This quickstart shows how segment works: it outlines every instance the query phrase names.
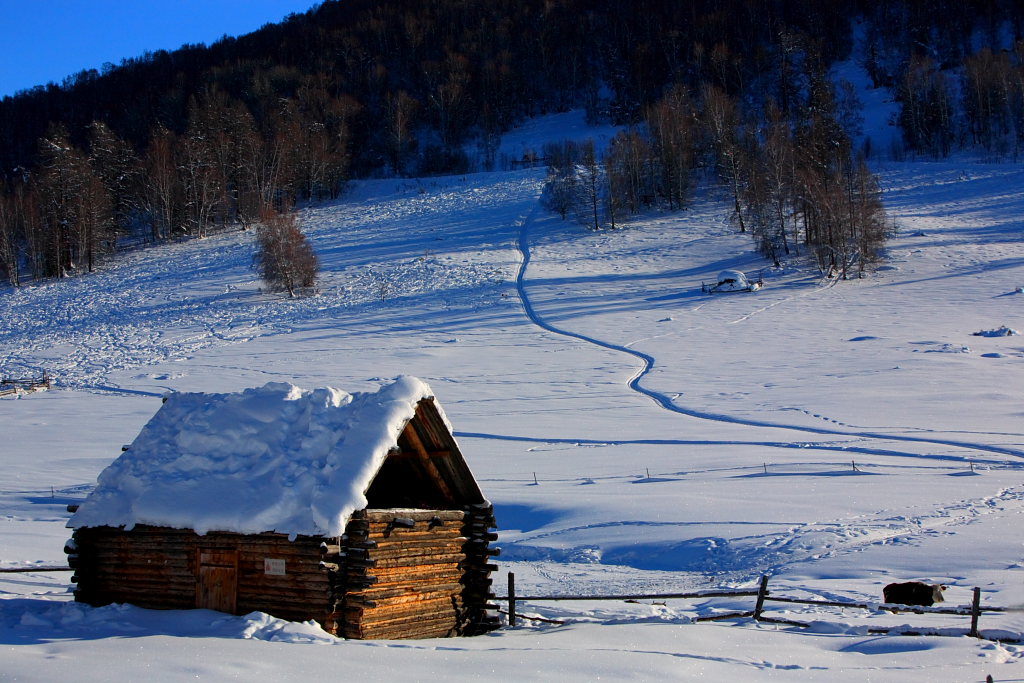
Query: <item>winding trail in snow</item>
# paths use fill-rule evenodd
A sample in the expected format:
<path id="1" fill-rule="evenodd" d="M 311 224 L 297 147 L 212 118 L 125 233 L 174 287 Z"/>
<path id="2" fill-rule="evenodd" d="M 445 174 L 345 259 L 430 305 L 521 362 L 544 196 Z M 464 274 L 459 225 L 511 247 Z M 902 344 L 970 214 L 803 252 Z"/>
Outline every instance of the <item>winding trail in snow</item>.
<path id="1" fill-rule="evenodd" d="M 650 399 L 667 411 L 695 419 L 753 427 L 790 430 L 806 434 L 852 437 L 879 440 L 953 447 L 976 451 L 983 451 L 1018 458 L 1024 458 L 1024 451 L 1017 449 L 974 442 L 919 437 L 868 431 L 846 431 L 821 427 L 804 426 L 735 417 L 731 415 L 694 410 L 677 405 L 671 397 L 643 386 L 642 381 L 655 367 L 656 359 L 651 355 L 625 346 L 561 328 L 546 321 L 536 310 L 527 293 L 527 271 L 532 258 L 529 242 L 530 228 L 536 214 L 541 209 L 538 203 L 518 224 L 517 248 L 521 257 L 516 279 L 516 289 L 526 315 L 533 324 L 551 333 L 577 340 L 602 348 L 632 356 L 641 362 L 641 366 L 626 383 L 628 388 Z M 851 446 L 843 450 L 851 452 L 878 453 L 877 449 L 867 449 Z M 908 453 L 903 455 L 918 457 L 933 457 L 925 454 Z"/>

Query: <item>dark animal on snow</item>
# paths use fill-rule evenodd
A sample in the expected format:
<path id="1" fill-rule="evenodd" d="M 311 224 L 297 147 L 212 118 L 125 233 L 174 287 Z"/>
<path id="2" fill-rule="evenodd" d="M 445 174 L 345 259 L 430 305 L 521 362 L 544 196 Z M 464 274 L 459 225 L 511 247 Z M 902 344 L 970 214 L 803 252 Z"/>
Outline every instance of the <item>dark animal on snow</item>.
<path id="1" fill-rule="evenodd" d="M 883 594 L 886 603 L 905 604 L 909 605 L 930 606 L 935 603 L 944 601 L 943 592 L 947 586 L 938 584 L 928 584 L 920 582 L 891 583 L 884 587 Z"/>

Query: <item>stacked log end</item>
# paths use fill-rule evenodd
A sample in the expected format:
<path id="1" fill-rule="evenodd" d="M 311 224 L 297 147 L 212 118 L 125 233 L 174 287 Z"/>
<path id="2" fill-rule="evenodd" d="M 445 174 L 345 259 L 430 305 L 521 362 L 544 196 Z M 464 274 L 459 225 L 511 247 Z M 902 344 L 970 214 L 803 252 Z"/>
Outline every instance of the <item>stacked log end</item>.
<path id="1" fill-rule="evenodd" d="M 460 510 L 365 510 L 354 514 L 340 544 L 332 588 L 334 611 L 329 617 L 343 637 L 364 639 L 441 637 L 481 632 L 480 624 L 487 623 L 481 589 L 488 582 L 486 562 L 480 565 L 479 538 L 468 536 L 471 519 L 479 524 L 483 518 Z"/>
<path id="2" fill-rule="evenodd" d="M 497 613 L 498 606 L 492 603 L 496 596 L 492 589 L 491 572 L 498 568 L 490 562 L 491 557 L 496 556 L 500 553 L 499 549 L 489 544 L 498 538 L 494 530 L 497 525 L 490 502 L 466 506 L 463 532 L 466 537 L 463 584 L 464 588 L 463 593 L 464 601 L 467 606 L 465 623 L 462 631 L 463 635 L 478 635 L 498 628 L 500 623 Z"/>

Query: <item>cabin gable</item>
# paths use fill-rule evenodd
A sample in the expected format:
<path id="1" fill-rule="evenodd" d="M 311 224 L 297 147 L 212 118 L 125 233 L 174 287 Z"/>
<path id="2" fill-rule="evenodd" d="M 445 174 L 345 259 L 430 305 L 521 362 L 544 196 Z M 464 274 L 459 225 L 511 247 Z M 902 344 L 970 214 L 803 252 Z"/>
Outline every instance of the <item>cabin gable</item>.
<path id="1" fill-rule="evenodd" d="M 484 498 L 463 457 L 456 442 L 444 423 L 433 399 L 427 398 L 417 404 L 414 416 L 406 423 L 397 440 L 396 446 L 389 451 L 380 468 L 365 492 L 369 509 L 399 508 L 451 509 L 483 502 Z"/>

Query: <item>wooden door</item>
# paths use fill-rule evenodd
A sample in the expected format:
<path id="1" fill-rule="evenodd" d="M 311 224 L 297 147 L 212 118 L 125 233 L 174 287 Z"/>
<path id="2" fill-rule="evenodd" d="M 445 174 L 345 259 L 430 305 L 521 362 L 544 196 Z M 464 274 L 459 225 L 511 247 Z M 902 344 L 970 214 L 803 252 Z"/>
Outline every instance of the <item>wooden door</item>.
<path id="1" fill-rule="evenodd" d="M 237 605 L 238 579 L 238 551 L 233 549 L 197 549 L 197 580 L 196 607 L 215 610 L 235 614 Z"/>

